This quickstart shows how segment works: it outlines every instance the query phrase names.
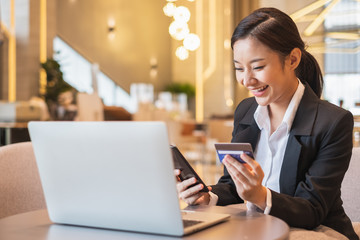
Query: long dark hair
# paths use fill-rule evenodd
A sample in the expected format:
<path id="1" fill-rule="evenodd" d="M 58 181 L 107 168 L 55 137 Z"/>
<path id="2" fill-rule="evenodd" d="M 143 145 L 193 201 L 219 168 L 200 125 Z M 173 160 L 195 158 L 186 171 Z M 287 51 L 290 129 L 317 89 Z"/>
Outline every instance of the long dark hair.
<path id="1" fill-rule="evenodd" d="M 293 20 L 286 13 L 274 8 L 261 8 L 256 10 L 241 21 L 236 28 L 232 36 L 231 43 L 232 48 L 237 40 L 250 36 L 256 39 L 271 49 L 279 54 L 280 58 L 284 61 L 285 57 L 289 55 L 294 48 L 300 48 L 302 55 L 299 65 L 295 71 L 296 76 L 303 82 L 307 82 L 319 98 L 322 92 L 323 84 L 323 77 L 318 63 L 314 57 L 305 49 L 305 45 Z"/>

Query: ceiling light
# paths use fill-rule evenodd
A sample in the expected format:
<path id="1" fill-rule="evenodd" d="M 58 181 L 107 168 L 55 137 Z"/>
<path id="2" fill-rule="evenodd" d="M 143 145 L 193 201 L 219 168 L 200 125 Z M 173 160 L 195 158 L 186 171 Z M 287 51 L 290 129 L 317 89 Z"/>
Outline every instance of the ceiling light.
<path id="1" fill-rule="evenodd" d="M 190 32 L 188 27 L 187 23 L 177 21 L 173 21 L 170 25 L 169 28 L 169 32 L 171 36 L 177 40 L 183 40 L 189 33 Z"/>
<path id="2" fill-rule="evenodd" d="M 175 21 L 188 22 L 190 20 L 190 16 L 191 16 L 190 12 L 188 8 L 183 6 L 178 6 L 180 7 L 177 7 L 173 16 L 175 20 Z"/>
<path id="3" fill-rule="evenodd" d="M 188 58 L 189 54 L 188 50 L 183 46 L 181 46 L 177 48 L 175 54 L 180 60 L 184 60 Z"/>
<path id="4" fill-rule="evenodd" d="M 326 32 L 326 37 L 328 37 L 338 39 L 356 40 L 360 39 L 360 34 L 356 33 L 342 32 L 328 32 L 327 34 Z"/>
<path id="5" fill-rule="evenodd" d="M 318 16 L 305 30 L 304 33 L 305 36 L 311 36 L 314 32 L 320 25 L 322 23 L 329 12 L 337 3 L 341 1 L 342 0 L 333 0 Z"/>
<path id="6" fill-rule="evenodd" d="M 185 48 L 191 51 L 193 51 L 197 49 L 200 45 L 200 39 L 196 34 L 190 33 L 192 34 L 188 34 L 185 38 L 183 42 Z"/>
<path id="7" fill-rule="evenodd" d="M 331 0 L 319 0 L 305 7 L 290 15 L 293 20 L 296 21 L 302 17 L 318 8 L 319 8 L 326 4 L 326 3 L 330 1 Z"/>
<path id="8" fill-rule="evenodd" d="M 171 2 L 167 3 L 163 8 L 163 11 L 166 16 L 171 17 L 174 15 L 176 9 L 176 5 L 173 3 L 169 3 Z"/>

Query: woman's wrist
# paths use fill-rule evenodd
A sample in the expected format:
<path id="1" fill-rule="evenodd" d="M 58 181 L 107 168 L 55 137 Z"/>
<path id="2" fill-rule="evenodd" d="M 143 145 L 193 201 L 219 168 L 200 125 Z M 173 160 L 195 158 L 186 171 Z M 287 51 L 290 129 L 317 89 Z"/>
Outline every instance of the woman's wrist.
<path id="1" fill-rule="evenodd" d="M 255 202 L 253 202 L 257 207 L 263 210 L 265 210 L 265 209 L 267 205 L 266 201 L 267 195 L 267 191 L 266 187 L 262 186 L 258 197 L 257 196 L 257 201 Z"/>

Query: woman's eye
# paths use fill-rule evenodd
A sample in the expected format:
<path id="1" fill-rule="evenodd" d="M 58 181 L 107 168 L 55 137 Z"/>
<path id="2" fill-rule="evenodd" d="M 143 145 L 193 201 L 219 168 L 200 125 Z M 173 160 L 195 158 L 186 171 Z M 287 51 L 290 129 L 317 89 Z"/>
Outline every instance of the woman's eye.
<path id="1" fill-rule="evenodd" d="M 234 69 L 237 71 L 243 71 L 243 68 L 239 68 L 235 67 Z"/>
<path id="2" fill-rule="evenodd" d="M 259 67 L 255 67 L 252 69 L 256 70 L 260 70 L 264 68 L 264 66 L 257 66 Z"/>

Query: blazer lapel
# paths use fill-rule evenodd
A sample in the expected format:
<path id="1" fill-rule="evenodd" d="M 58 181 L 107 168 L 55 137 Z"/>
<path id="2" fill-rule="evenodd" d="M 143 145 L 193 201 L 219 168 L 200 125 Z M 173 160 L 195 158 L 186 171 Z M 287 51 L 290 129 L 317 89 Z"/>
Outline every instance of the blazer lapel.
<path id="1" fill-rule="evenodd" d="M 279 180 L 280 186 L 280 192 L 290 195 L 294 195 L 296 189 L 297 183 L 297 174 L 298 168 L 302 163 L 300 158 L 302 149 L 302 146 L 298 140 L 302 137 L 306 137 L 311 136 L 312 131 L 314 124 L 317 112 L 318 104 L 319 99 L 311 89 L 309 85 L 305 83 L 305 89 L 304 94 L 300 103 L 291 128 L 287 145 L 285 152 Z"/>

